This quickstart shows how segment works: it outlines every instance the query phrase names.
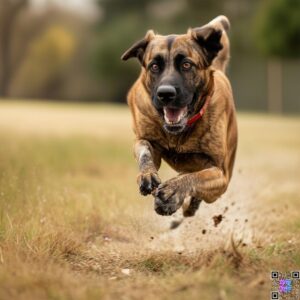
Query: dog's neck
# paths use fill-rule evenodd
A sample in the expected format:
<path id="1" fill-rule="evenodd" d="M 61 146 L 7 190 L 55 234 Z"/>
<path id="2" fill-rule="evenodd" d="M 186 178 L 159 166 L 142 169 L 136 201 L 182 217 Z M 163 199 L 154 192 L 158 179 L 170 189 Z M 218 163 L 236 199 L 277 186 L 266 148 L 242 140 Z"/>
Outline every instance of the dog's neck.
<path id="1" fill-rule="evenodd" d="M 207 109 L 214 91 L 214 75 L 213 77 L 214 70 L 211 70 L 209 74 L 209 79 L 206 85 L 203 90 L 205 91 L 199 96 L 198 103 L 197 107 L 195 111 L 197 112 L 194 116 L 189 119 L 187 123 L 188 126 L 191 126 L 200 119 L 201 119 Z"/>

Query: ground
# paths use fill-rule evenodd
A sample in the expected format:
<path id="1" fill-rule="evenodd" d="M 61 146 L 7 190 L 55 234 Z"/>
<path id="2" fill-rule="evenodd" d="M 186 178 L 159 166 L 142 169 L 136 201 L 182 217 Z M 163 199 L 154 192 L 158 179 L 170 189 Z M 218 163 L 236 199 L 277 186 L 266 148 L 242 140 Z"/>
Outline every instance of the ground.
<path id="1" fill-rule="evenodd" d="M 235 170 L 230 186 L 225 195 L 212 204 L 202 204 L 196 216 L 185 220 L 177 229 L 170 229 L 171 223 L 181 216 L 161 217 L 154 212 L 152 196 L 144 197 L 139 195 L 136 183 L 137 167 L 132 154 L 133 139 L 129 110 L 124 106 L 68 104 L 8 101 L 0 101 L 0 299 L 214 299 L 270 299 L 271 284 L 270 271 L 277 270 L 282 272 L 300 269 L 300 154 L 300 118 L 271 116 L 263 114 L 238 114 L 239 145 Z M 175 174 L 168 166 L 164 165 L 160 173 L 164 180 Z"/>

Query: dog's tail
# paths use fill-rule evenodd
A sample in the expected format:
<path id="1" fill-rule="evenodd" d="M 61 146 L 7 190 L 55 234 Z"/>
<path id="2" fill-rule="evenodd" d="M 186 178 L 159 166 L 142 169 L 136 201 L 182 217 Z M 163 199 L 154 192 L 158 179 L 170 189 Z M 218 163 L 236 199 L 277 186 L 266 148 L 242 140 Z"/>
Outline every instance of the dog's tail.
<path id="1" fill-rule="evenodd" d="M 217 69 L 221 70 L 225 73 L 227 65 L 228 65 L 230 57 L 230 45 L 227 33 L 229 31 L 230 27 L 230 23 L 227 17 L 223 15 L 221 15 L 215 18 L 206 25 L 211 26 L 218 30 L 222 30 L 222 34 L 221 41 L 223 48 L 218 54 L 216 58 L 215 58 L 213 62 L 213 66 Z"/>

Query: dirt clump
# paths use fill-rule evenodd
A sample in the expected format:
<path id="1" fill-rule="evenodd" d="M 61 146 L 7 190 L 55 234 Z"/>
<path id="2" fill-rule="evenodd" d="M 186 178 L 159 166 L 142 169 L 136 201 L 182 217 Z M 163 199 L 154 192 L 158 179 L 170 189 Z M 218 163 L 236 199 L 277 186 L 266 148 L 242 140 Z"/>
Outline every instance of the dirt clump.
<path id="1" fill-rule="evenodd" d="M 217 227 L 222 221 L 224 217 L 222 217 L 224 216 L 220 214 L 220 215 L 213 216 L 214 226 Z"/>

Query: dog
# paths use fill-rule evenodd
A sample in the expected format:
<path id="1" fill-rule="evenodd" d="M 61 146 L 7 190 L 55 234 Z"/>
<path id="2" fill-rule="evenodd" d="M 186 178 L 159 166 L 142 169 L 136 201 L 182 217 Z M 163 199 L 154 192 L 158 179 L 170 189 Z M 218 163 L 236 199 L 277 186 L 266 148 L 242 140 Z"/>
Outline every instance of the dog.
<path id="1" fill-rule="evenodd" d="M 127 99 L 133 118 L 133 128 L 136 138 L 134 152 L 139 168 L 138 182 L 140 193 L 144 195 L 152 194 L 155 198 L 154 205 L 155 211 L 161 215 L 170 215 L 174 213 L 182 206 L 184 217 L 194 216 L 202 200 L 211 204 L 226 191 L 232 175 L 237 145 L 237 125 L 235 108 L 231 86 L 225 72 L 229 59 L 229 42 L 227 32 L 230 26 L 229 20 L 224 16 L 219 16 L 204 26 L 190 29 L 185 34 L 164 36 L 155 34 L 153 30 L 149 30 L 143 39 L 137 42 L 122 55 L 121 59 L 126 61 L 131 58 L 137 58 L 141 65 L 141 72 L 138 78 L 129 91 Z M 162 183 L 158 174 L 162 159 L 180 174 L 175 177 Z"/>

